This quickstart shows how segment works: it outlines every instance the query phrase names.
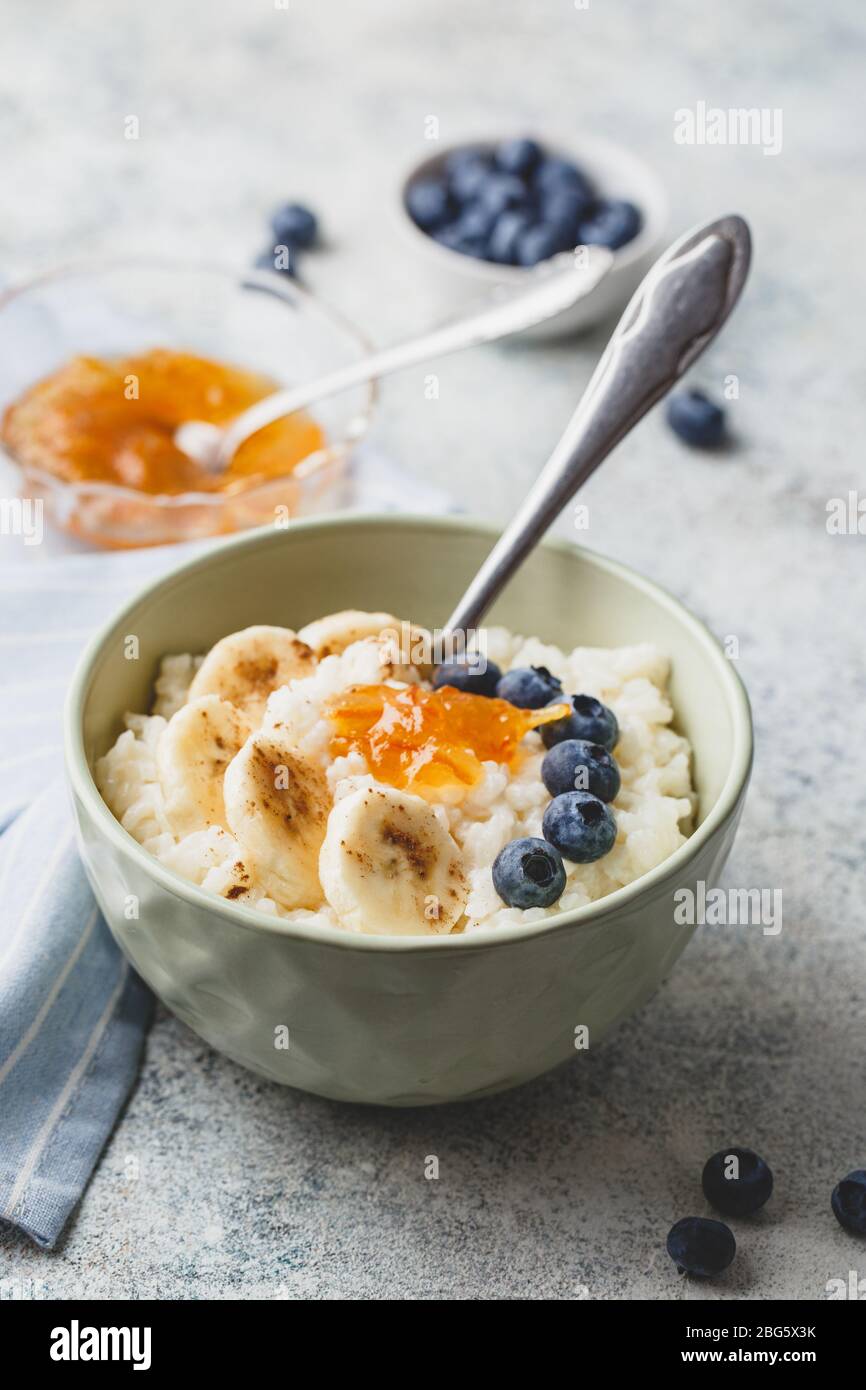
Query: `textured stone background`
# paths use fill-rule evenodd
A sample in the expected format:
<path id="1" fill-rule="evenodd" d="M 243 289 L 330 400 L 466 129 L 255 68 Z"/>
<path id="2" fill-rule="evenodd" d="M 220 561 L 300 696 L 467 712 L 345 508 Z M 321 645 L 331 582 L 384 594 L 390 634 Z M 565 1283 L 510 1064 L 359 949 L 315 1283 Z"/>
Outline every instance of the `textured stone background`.
<path id="1" fill-rule="evenodd" d="M 827 535 L 826 501 L 862 484 L 863 296 L 862 5 L 668 0 L 515 3 L 370 0 L 364 6 L 291 0 L 287 11 L 242 0 L 137 5 L 78 0 L 47 8 L 6 0 L 0 103 L 4 206 L 0 235 L 2 273 L 23 274 L 80 253 L 151 248 L 244 262 L 261 247 L 266 210 L 281 197 L 300 196 L 322 210 L 329 246 L 306 264 L 311 282 L 382 341 L 426 320 L 435 307 L 389 216 L 399 169 L 424 152 L 423 117 L 438 114 L 444 139 L 507 125 L 565 133 L 582 129 L 627 141 L 653 161 L 671 189 L 674 231 L 717 211 L 740 210 L 753 222 L 757 261 L 747 300 L 694 377 L 718 392 L 727 373 L 740 377 L 735 446 L 720 458 L 690 453 L 673 439 L 656 412 L 587 487 L 591 546 L 627 561 L 677 593 L 720 634 L 735 634 L 757 724 L 757 768 L 728 883 L 784 890 L 784 931 L 772 938 L 754 929 L 702 929 L 655 1001 L 588 1057 L 520 1091 L 466 1107 L 402 1114 L 347 1108 L 257 1082 L 163 1015 L 150 1036 L 141 1080 L 61 1249 L 47 1257 L 8 1233 L 0 1239 L 3 1277 L 41 1280 L 48 1296 L 406 1298 L 824 1298 L 826 1280 L 866 1269 L 866 1250 L 837 1226 L 828 1207 L 832 1183 L 866 1159 L 864 1088 L 864 916 L 866 669 L 861 625 L 866 538 Z M 387 382 L 374 437 L 409 469 L 442 481 L 471 510 L 503 520 L 513 509 L 575 404 L 603 339 L 600 333 L 574 346 L 488 349 L 440 364 L 440 400 L 426 401 L 421 371 Z M 774 1166 L 778 1192 L 762 1217 L 736 1226 L 741 1252 L 725 1279 L 703 1288 L 678 1277 L 662 1247 L 671 1220 L 704 1210 L 698 1180 L 705 1155 L 729 1141 L 755 1145 Z M 774 159 L 753 148 L 683 148 L 672 143 L 673 110 L 695 104 L 783 108 L 784 150 Z M 122 139 L 123 117 L 140 116 L 141 140 Z M 427 1154 L 439 1156 L 439 1182 L 424 1180 Z"/>

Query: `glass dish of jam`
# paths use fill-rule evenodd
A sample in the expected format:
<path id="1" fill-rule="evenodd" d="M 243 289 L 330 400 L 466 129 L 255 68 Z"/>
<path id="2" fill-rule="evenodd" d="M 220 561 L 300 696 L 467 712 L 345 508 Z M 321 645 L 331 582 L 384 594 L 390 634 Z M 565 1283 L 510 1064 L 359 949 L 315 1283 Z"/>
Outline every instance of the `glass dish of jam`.
<path id="1" fill-rule="evenodd" d="M 272 271 L 231 272 L 155 262 L 116 261 L 101 268 L 75 268 L 48 275 L 0 297 L 0 452 L 19 472 L 22 495 L 42 499 L 49 519 L 92 545 L 114 547 L 151 545 L 221 534 L 338 507 L 345 497 L 347 455 L 367 426 L 376 390 L 372 385 L 356 388 L 270 425 L 243 444 L 225 473 L 210 474 L 174 444 L 175 427 L 192 419 L 223 424 L 271 391 L 323 374 L 370 351 L 366 339 L 306 292 Z"/>

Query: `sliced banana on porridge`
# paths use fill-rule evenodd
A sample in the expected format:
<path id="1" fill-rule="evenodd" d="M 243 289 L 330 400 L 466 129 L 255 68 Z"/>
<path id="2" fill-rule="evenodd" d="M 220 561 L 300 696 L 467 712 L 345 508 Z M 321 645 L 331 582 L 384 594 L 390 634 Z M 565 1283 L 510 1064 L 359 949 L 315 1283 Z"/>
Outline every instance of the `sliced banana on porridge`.
<path id="1" fill-rule="evenodd" d="M 401 934 L 448 933 L 461 916 L 468 895 L 459 849 L 432 807 L 421 798 L 392 788 L 365 787 L 350 793 L 338 801 L 331 812 L 319 862 L 319 874 L 326 899 L 345 926 L 360 932 Z"/>
<path id="2" fill-rule="evenodd" d="M 539 639 L 490 628 L 486 664 L 463 655 L 431 671 L 432 638 L 424 629 L 386 613 L 345 609 L 299 630 L 257 625 L 223 638 L 205 657 L 171 654 L 162 661 L 152 716 L 129 713 L 117 742 L 97 763 L 98 786 L 120 823 L 155 856 L 213 893 L 283 918 L 372 934 L 425 935 L 536 921 L 611 894 L 663 862 L 691 834 L 695 805 L 688 741 L 670 727 L 674 712 L 667 689 L 668 662 L 650 646 L 562 651 Z"/>
<path id="3" fill-rule="evenodd" d="M 160 737 L 156 752 L 157 771 L 164 798 L 166 816 L 174 834 L 182 837 L 212 826 L 227 827 L 223 793 L 223 780 L 227 768 L 248 737 L 250 729 L 246 719 L 233 705 L 213 693 L 185 704 L 170 719 Z"/>
<path id="4" fill-rule="evenodd" d="M 330 655 L 339 655 L 350 645 L 363 639 L 377 637 L 385 630 L 399 628 L 399 620 L 393 615 L 383 612 L 370 613 L 358 610 L 344 610 L 316 620 L 299 629 L 298 637 L 308 645 L 319 660 Z"/>
<path id="5" fill-rule="evenodd" d="M 309 645 L 292 629 L 259 624 L 224 637 L 210 650 L 194 677 L 189 690 L 190 701 L 210 693 L 229 701 L 244 713 L 253 728 L 261 724 L 269 694 L 292 680 L 310 675 L 315 668 L 316 658 Z"/>
<path id="6" fill-rule="evenodd" d="M 319 852 L 325 836 L 331 799 L 325 773 L 270 734 L 261 731 L 250 736 L 227 769 L 223 783 L 227 822 L 267 894 L 283 907 L 313 909 L 322 904 L 323 896 L 318 873 Z"/>
<path id="7" fill-rule="evenodd" d="M 428 630 L 385 612 L 368 612 L 357 610 L 345 610 L 317 620 L 300 629 L 298 636 L 309 645 L 319 660 L 327 656 L 342 654 L 352 644 L 367 639 L 375 639 L 384 643 L 383 664 L 388 663 L 398 668 L 413 666 L 425 673 L 429 673 L 432 638 Z"/>

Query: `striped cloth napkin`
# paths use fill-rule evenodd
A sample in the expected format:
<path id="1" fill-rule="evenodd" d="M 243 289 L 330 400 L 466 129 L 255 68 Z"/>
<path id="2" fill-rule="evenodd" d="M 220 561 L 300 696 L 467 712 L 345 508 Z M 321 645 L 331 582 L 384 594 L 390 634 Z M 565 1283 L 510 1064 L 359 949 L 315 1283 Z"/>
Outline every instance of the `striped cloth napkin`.
<path id="1" fill-rule="evenodd" d="M 0 1219 L 19 1227 L 43 1247 L 53 1248 L 81 1195 L 134 1080 L 153 1005 L 152 996 L 118 950 L 96 905 L 78 857 L 62 767 L 61 711 L 65 690 L 84 642 L 123 600 L 149 580 L 209 543 L 112 554 L 84 553 L 47 558 L 15 536 L 0 536 L 0 1007 Z M 355 458 L 352 506 L 358 510 L 394 510 L 397 497 L 403 509 L 431 513 L 449 511 L 448 501 L 438 489 L 410 480 L 366 445 Z"/>

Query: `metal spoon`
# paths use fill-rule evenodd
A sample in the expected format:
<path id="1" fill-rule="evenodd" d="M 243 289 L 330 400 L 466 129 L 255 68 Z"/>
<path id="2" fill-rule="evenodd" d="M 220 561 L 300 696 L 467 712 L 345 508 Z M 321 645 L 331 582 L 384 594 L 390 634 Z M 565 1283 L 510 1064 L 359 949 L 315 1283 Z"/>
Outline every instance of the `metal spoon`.
<path id="1" fill-rule="evenodd" d="M 176 429 L 173 440 L 182 451 L 214 473 L 225 469 L 242 443 L 265 426 L 313 402 L 372 379 L 465 348 L 500 339 L 536 325 L 570 308 L 597 285 L 612 265 L 613 254 L 605 247 L 593 246 L 562 253 L 540 265 L 515 288 L 501 286 L 474 307 L 416 337 L 380 351 L 307 383 L 271 394 L 236 417 L 226 429 L 205 421 L 188 421 Z"/>
<path id="2" fill-rule="evenodd" d="M 512 575 L 578 489 L 622 439 L 689 368 L 722 327 L 738 299 L 748 274 L 752 242 L 746 221 L 732 214 L 699 226 L 678 239 L 653 266 L 637 290 L 613 334 L 577 408 L 526 500 L 475 576 L 447 623 L 446 631 L 465 633 L 475 628 Z"/>

